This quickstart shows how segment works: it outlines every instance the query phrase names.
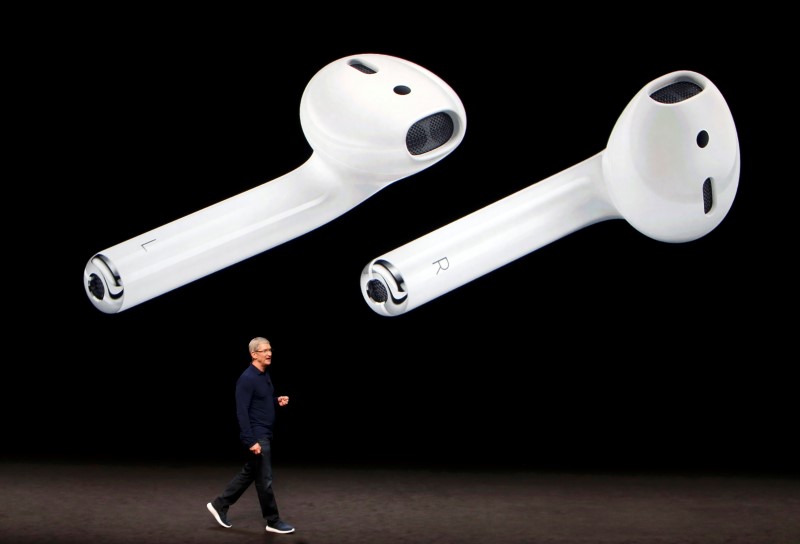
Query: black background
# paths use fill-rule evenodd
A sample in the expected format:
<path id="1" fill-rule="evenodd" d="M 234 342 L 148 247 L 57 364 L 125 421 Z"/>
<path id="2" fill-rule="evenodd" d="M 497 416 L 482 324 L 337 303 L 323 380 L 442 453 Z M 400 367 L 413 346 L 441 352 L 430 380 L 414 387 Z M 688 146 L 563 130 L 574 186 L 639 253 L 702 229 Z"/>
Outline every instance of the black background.
<path id="1" fill-rule="evenodd" d="M 127 14 L 63 29 L 30 68 L 46 81 L 32 88 L 25 175 L 18 177 L 31 208 L 17 230 L 7 342 L 12 346 L 3 381 L 4 455 L 11 458 L 139 462 L 228 462 L 240 452 L 233 400 L 234 381 L 249 362 L 247 343 L 263 334 L 274 344 L 273 381 L 292 401 L 281 413 L 276 432 L 276 459 L 300 464 L 690 470 L 786 472 L 796 471 L 793 328 L 796 292 L 786 251 L 790 233 L 771 220 L 782 170 L 772 145 L 781 119 L 765 114 L 764 78 L 767 43 L 755 44 L 717 32 L 698 32 L 702 22 L 637 19 L 637 25 L 594 26 L 591 15 L 532 21 L 517 13 L 474 14 L 469 26 L 441 15 L 431 25 L 407 13 L 388 29 L 383 15 L 354 12 L 319 31 L 279 14 L 239 14 L 227 19 L 209 13 Z M 742 157 L 739 191 L 729 215 L 711 234 L 691 243 L 669 244 L 651 240 L 620 219 L 581 230 L 402 316 L 389 318 L 372 313 L 359 292 L 359 273 L 368 260 L 600 152 L 626 103 L 650 80 L 682 68 L 701 72 L 722 90 L 736 121 Z M 360 53 L 382 53 L 404 58 L 434 71 L 460 95 L 467 113 L 466 138 L 450 156 L 428 169 L 390 185 L 346 214 L 310 233 L 119 314 L 103 315 L 87 301 L 81 281 L 82 268 L 93 253 L 282 175 L 303 163 L 311 153 L 299 123 L 299 102 L 308 79 L 332 60 Z"/>

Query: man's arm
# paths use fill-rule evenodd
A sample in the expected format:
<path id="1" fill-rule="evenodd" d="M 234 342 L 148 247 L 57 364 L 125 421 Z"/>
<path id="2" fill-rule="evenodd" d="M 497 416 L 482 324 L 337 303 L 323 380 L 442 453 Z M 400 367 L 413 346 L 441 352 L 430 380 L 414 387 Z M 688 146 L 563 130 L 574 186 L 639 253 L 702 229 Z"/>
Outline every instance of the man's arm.
<path id="1" fill-rule="evenodd" d="M 258 442 L 252 430 L 250 418 L 249 409 L 254 392 L 254 383 L 245 376 L 242 376 L 237 382 L 235 393 L 236 405 L 236 412 L 240 430 L 240 438 L 242 442 L 246 447 L 250 448 Z"/>

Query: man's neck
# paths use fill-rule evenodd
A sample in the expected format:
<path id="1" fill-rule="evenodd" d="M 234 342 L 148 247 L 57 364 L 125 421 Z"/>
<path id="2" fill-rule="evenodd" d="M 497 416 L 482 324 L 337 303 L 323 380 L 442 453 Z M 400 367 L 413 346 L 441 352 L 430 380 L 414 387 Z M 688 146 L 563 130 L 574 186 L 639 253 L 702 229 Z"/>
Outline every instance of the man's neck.
<path id="1" fill-rule="evenodd" d="M 265 372 L 267 366 L 262 363 L 258 363 L 260 362 L 254 360 L 253 362 L 252 360 L 252 365 L 256 367 L 260 372 Z"/>

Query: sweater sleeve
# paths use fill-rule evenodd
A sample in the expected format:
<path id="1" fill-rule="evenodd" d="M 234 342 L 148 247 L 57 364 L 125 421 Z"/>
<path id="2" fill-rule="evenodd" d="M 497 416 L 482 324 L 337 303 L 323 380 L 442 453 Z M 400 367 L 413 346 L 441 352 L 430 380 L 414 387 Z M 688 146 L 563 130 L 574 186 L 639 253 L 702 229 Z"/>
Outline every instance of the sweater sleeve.
<path id="1" fill-rule="evenodd" d="M 237 381 L 235 394 L 236 404 L 236 412 L 240 430 L 240 438 L 243 444 L 248 448 L 254 445 L 257 441 L 251 426 L 249 409 L 254 392 L 254 385 L 252 380 L 248 380 L 246 376 L 243 376 Z"/>

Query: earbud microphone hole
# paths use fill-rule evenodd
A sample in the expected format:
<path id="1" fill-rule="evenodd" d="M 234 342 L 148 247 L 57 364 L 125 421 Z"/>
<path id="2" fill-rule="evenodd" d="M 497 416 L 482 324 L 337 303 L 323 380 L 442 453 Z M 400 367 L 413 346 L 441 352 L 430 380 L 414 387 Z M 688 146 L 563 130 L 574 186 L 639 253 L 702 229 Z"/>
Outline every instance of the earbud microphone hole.
<path id="1" fill-rule="evenodd" d="M 99 300 L 102 300 L 105 294 L 105 289 L 102 280 L 95 274 L 91 274 L 88 284 L 88 288 L 91 294 Z"/>
<path id="2" fill-rule="evenodd" d="M 369 298 L 376 302 L 381 303 L 388 301 L 388 292 L 385 286 L 377 279 L 373 279 L 368 282 L 366 292 Z"/>
<path id="3" fill-rule="evenodd" d="M 377 73 L 377 70 L 369 66 L 358 60 L 352 60 L 348 62 L 351 67 L 363 73 L 368 74 L 373 74 Z"/>
<path id="4" fill-rule="evenodd" d="M 708 214 L 711 209 L 713 205 L 713 195 L 712 191 L 711 178 L 707 178 L 704 182 L 702 188 L 703 197 L 704 205 L 704 213 Z"/>

